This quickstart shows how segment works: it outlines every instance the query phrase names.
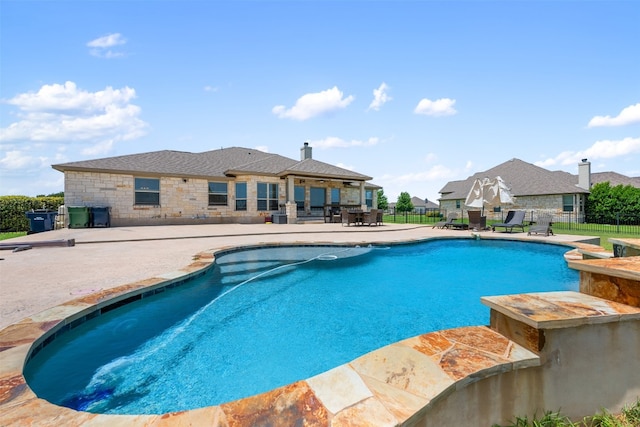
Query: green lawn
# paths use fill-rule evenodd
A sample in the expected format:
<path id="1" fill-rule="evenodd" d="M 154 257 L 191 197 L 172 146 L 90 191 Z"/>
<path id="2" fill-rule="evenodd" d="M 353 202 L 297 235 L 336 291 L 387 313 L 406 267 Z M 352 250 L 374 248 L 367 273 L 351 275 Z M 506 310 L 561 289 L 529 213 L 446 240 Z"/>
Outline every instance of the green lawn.
<path id="1" fill-rule="evenodd" d="M 6 233 L 0 233 L 0 240 L 4 240 L 23 236 L 27 234 L 26 232 L 8 232 Z"/>

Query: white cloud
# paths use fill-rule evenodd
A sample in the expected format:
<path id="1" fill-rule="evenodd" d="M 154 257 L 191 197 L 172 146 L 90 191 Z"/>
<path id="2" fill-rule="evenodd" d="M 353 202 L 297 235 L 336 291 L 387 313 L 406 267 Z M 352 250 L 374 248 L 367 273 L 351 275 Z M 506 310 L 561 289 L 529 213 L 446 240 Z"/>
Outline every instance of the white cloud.
<path id="1" fill-rule="evenodd" d="M 337 137 L 328 137 L 321 140 L 314 141 L 310 141 L 310 145 L 315 148 L 322 149 L 337 148 L 360 147 L 373 146 L 378 144 L 379 140 L 377 137 L 372 137 L 366 140 L 367 141 L 355 140 L 347 141 Z"/>
<path id="2" fill-rule="evenodd" d="M 37 169 L 43 166 L 46 159 L 34 156 L 23 150 L 12 150 L 10 151 L 6 151 L 0 161 L 0 170 L 10 171 L 14 170 Z"/>
<path id="3" fill-rule="evenodd" d="M 281 118 L 288 118 L 301 121 L 305 120 L 341 109 L 345 108 L 355 99 L 351 95 L 345 98 L 342 92 L 335 86 L 333 88 L 321 92 L 305 94 L 297 100 L 295 105 L 289 109 L 282 105 L 274 106 L 271 112 Z"/>
<path id="4" fill-rule="evenodd" d="M 264 145 L 262 146 L 258 146 L 254 147 L 254 149 L 267 153 L 269 153 L 269 149 L 268 146 L 264 146 Z"/>
<path id="5" fill-rule="evenodd" d="M 640 138 L 628 137 L 618 141 L 606 140 L 596 141 L 592 146 L 584 150 L 576 151 L 564 151 L 553 157 L 535 163 L 537 166 L 546 167 L 558 165 L 575 165 L 582 159 L 586 158 L 590 160 L 606 159 L 619 157 L 623 157 L 640 152 Z"/>
<path id="6" fill-rule="evenodd" d="M 111 50 L 110 48 L 117 46 L 126 44 L 127 40 L 119 33 L 114 33 L 93 40 L 88 42 L 86 46 L 91 48 L 89 52 L 93 56 L 109 59 L 124 56 L 124 53 Z"/>
<path id="7" fill-rule="evenodd" d="M 207 85 L 203 88 L 205 92 L 218 92 L 219 90 L 219 88 L 213 86 Z"/>
<path id="8" fill-rule="evenodd" d="M 139 118 L 141 111 L 139 107 L 130 103 L 135 97 L 135 90 L 130 88 L 116 89 L 109 87 L 102 91 L 92 92 L 78 89 L 75 83 L 67 81 L 64 85 L 56 84 L 42 86 L 39 91 L 21 94 L 4 102 L 19 108 L 17 116 L 20 120 L 10 124 L 5 128 L 0 128 L 0 142 L 21 141 L 40 141 L 44 142 L 63 141 L 67 142 L 84 141 L 103 144 L 107 140 L 129 140 L 145 135 L 148 125 Z"/>
<path id="9" fill-rule="evenodd" d="M 418 104 L 414 110 L 414 113 L 424 115 L 437 117 L 440 116 L 445 116 L 454 115 L 458 113 L 453 107 L 456 101 L 448 98 L 442 98 L 434 101 L 424 98 Z"/>
<path id="10" fill-rule="evenodd" d="M 374 98 L 368 108 L 368 110 L 373 110 L 377 111 L 387 102 L 391 101 L 392 99 L 387 93 L 390 88 L 383 82 L 378 88 L 373 90 Z"/>
<path id="11" fill-rule="evenodd" d="M 87 43 L 88 48 L 89 47 L 102 48 L 106 48 L 124 44 L 126 43 L 126 39 L 119 33 L 114 33 L 93 40 Z"/>
<path id="12" fill-rule="evenodd" d="M 621 126 L 631 124 L 636 122 L 640 122 L 640 103 L 626 107 L 622 110 L 619 115 L 615 117 L 607 116 L 596 116 L 591 119 L 588 124 L 589 128 L 593 127 L 610 126 Z"/>

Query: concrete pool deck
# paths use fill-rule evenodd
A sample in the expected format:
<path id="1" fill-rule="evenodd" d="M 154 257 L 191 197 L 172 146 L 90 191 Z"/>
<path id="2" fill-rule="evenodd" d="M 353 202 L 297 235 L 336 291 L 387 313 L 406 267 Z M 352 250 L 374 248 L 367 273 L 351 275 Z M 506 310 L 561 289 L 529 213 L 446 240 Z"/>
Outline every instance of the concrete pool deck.
<path id="1" fill-rule="evenodd" d="M 224 248 L 264 244 L 335 243 L 365 244 L 418 241 L 436 237 L 472 237 L 472 231 L 442 230 L 426 226 L 385 224 L 379 227 L 344 227 L 340 224 L 234 225 L 197 225 L 79 229 L 64 229 L 12 239 L 11 242 L 33 242 L 74 239 L 74 247 L 37 247 L 21 252 L 0 251 L 0 262 L 0 330 L 0 361 L 0 425 L 110 425 L 205 425 L 228 426 L 273 425 L 399 425 L 423 417 L 425 408 L 438 397 L 489 376 L 542 365 L 545 360 L 525 345 L 515 342 L 486 327 L 463 328 L 427 334 L 385 347 L 318 376 L 260 395 L 218 406 L 171 414 L 143 416 L 113 416 L 84 413 L 56 406 L 35 397 L 25 384 L 20 372 L 30 348 L 47 332 L 59 327 L 61 320 L 101 303 L 101 296 L 116 288 L 123 289 L 145 288 L 206 267 L 212 260 L 211 253 Z M 525 297 L 530 303 L 562 308 L 566 321 L 555 321 L 554 328 L 563 323 L 574 325 L 600 324 L 611 318 L 640 319 L 640 311 L 579 294 L 568 293 L 560 295 Z M 588 239 L 583 236 L 528 236 L 524 233 L 480 232 L 481 238 L 503 238 L 546 242 L 575 246 Z M 587 306 L 598 306 L 598 314 L 585 314 Z M 530 322 L 534 328 L 545 323 L 538 319 Z M 509 306 L 509 301 L 500 301 L 497 306 Z M 628 329 L 633 322 L 618 322 Z"/>

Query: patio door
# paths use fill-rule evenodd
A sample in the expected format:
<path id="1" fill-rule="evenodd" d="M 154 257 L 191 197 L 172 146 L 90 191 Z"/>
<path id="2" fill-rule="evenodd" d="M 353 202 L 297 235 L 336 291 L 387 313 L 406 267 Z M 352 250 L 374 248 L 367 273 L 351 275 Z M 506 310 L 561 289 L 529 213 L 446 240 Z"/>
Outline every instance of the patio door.
<path id="1" fill-rule="evenodd" d="M 305 210 L 305 187 L 303 186 L 294 186 L 294 200 L 296 204 L 298 213 L 299 212 L 304 212 Z"/>

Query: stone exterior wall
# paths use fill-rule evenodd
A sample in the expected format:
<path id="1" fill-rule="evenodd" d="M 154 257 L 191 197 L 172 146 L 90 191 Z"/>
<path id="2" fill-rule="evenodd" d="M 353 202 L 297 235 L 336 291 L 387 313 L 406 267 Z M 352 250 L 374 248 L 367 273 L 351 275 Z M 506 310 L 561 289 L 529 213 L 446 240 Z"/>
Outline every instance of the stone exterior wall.
<path id="1" fill-rule="evenodd" d="M 549 213 L 560 216 L 568 214 L 563 209 L 563 195 L 543 195 L 541 196 L 531 196 L 517 197 L 514 204 L 502 206 L 502 212 L 493 212 L 493 208 L 485 208 L 484 212 L 488 220 L 502 220 L 508 210 L 524 210 L 528 213 L 526 217 L 527 221 L 531 220 L 531 212 L 533 212 L 533 220 L 536 221 L 536 216 L 540 213 Z M 469 208 L 464 205 L 464 200 L 460 201 L 460 207 L 456 208 L 456 200 L 440 200 L 440 209 L 447 212 L 456 212 L 465 211 L 477 208 Z M 576 204 L 574 197 L 574 213 L 584 213 L 584 201 L 579 200 Z M 579 195 L 578 199 L 584 199 L 586 196 Z"/>
<path id="2" fill-rule="evenodd" d="M 264 223 L 265 218 L 281 210 L 257 211 L 257 183 L 278 183 L 278 204 L 282 206 L 287 202 L 287 181 L 278 177 L 247 175 L 239 175 L 228 182 L 228 206 L 208 206 L 208 179 L 172 177 L 160 177 L 160 202 L 159 206 L 135 205 L 135 178 L 149 178 L 143 175 L 138 176 L 108 173 L 66 171 L 65 176 L 65 206 L 110 207 L 111 226 L 157 225 L 208 223 Z M 310 206 L 310 186 L 326 187 L 326 205 L 331 203 L 331 188 L 340 188 L 340 204 L 349 205 L 360 205 L 360 189 L 348 187 L 332 182 L 322 184 L 318 181 L 310 183 L 308 179 L 305 185 L 305 205 Z M 236 211 L 236 182 L 247 182 L 247 211 Z"/>
<path id="3" fill-rule="evenodd" d="M 85 206 L 89 207 L 106 206 L 111 208 L 111 226 L 184 224 L 191 223 L 258 223 L 266 221 L 264 217 L 269 215 L 274 211 L 257 212 L 257 182 L 279 183 L 279 203 L 284 203 L 286 196 L 286 184 L 277 177 L 238 176 L 235 181 L 228 181 L 228 206 L 208 206 L 208 180 L 202 179 L 171 177 L 160 177 L 160 206 L 134 205 L 135 190 L 134 183 L 137 176 L 120 174 L 66 171 L 65 176 L 65 206 Z M 247 211 L 235 211 L 235 182 L 247 182 Z"/>

